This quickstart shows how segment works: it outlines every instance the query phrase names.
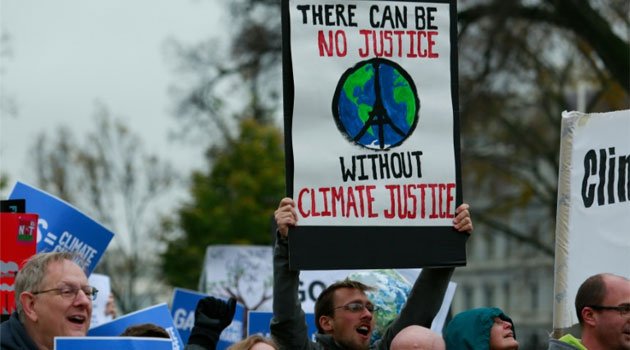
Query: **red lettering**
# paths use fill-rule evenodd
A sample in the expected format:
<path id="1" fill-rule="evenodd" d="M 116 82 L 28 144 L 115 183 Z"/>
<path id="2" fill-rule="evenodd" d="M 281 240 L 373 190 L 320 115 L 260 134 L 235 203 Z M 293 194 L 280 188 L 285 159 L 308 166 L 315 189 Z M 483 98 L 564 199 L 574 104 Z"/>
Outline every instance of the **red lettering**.
<path id="1" fill-rule="evenodd" d="M 443 209 L 444 207 L 443 202 L 443 198 L 442 194 L 446 189 L 446 185 L 441 183 L 440 185 L 439 183 L 439 217 L 441 218 L 445 218 L 446 216 L 446 214 Z"/>
<path id="2" fill-rule="evenodd" d="M 348 187 L 348 198 L 346 212 L 346 217 L 350 217 L 350 210 L 354 208 L 355 217 L 358 217 L 357 207 L 356 206 L 356 202 L 352 188 L 353 187 Z"/>
<path id="3" fill-rule="evenodd" d="M 411 198 L 412 205 L 412 209 L 407 211 L 407 215 L 409 219 L 415 219 L 417 215 L 417 197 L 416 195 L 412 193 L 412 190 L 416 188 L 416 185 L 412 184 L 406 186 L 405 197 L 405 201 L 407 201 Z"/>
<path id="4" fill-rule="evenodd" d="M 454 183 L 451 183 L 447 184 L 447 210 L 446 208 L 448 218 L 454 218 L 454 213 L 453 215 L 454 209 L 452 212 L 451 209 L 451 204 L 454 200 L 454 198 L 452 194 L 451 195 L 451 190 L 456 188 L 456 186 Z"/>
<path id="5" fill-rule="evenodd" d="M 393 51 L 393 50 L 392 31 L 385 31 L 384 36 L 386 42 L 389 42 L 389 51 L 385 51 L 384 49 L 384 55 L 387 57 L 392 57 Z"/>
<path id="6" fill-rule="evenodd" d="M 327 56 L 329 57 L 333 55 L 333 35 L 332 31 L 328 31 L 328 46 L 326 40 L 326 39 L 322 30 L 321 29 L 318 33 L 318 41 L 319 51 L 320 57 L 324 56 L 324 50 L 326 55 Z"/>
<path id="7" fill-rule="evenodd" d="M 417 43 L 418 49 L 418 56 L 421 57 L 426 57 L 427 55 L 427 51 L 426 49 L 422 49 L 422 38 L 423 36 L 426 37 L 426 32 L 422 31 L 419 31 L 418 34 L 418 45 Z"/>
<path id="8" fill-rule="evenodd" d="M 427 185 L 425 184 L 421 184 L 417 186 L 419 187 L 421 191 L 421 217 L 423 220 L 426 216 L 426 203 L 425 198 L 426 200 L 425 190 Z"/>
<path id="9" fill-rule="evenodd" d="M 407 33 L 410 41 L 409 46 L 410 51 L 407 53 L 407 57 L 413 58 L 417 56 L 414 51 L 414 39 L 416 32 L 414 31 L 409 30 Z"/>
<path id="10" fill-rule="evenodd" d="M 396 30 L 395 32 L 394 30 L 394 35 L 396 35 L 398 39 L 398 57 L 402 57 L 403 54 L 402 53 L 403 46 L 402 41 L 402 36 L 404 35 L 404 31 Z"/>
<path id="11" fill-rule="evenodd" d="M 319 188 L 319 192 L 322 193 L 323 196 L 324 210 L 321 214 L 323 216 L 331 216 L 331 213 L 328 208 L 328 201 L 327 194 L 330 190 L 331 189 L 327 187 L 325 188 Z"/>
<path id="12" fill-rule="evenodd" d="M 310 216 L 310 211 L 306 212 L 303 209 L 303 202 L 302 198 L 304 194 L 309 192 L 309 190 L 305 188 L 303 188 L 300 192 L 298 196 L 298 209 L 302 217 L 306 217 Z"/>
<path id="13" fill-rule="evenodd" d="M 371 32 L 370 30 L 360 30 L 360 35 L 364 35 L 365 39 L 365 50 L 359 49 L 359 53 L 360 57 L 367 57 L 369 54 L 369 41 L 368 37 Z"/>
<path id="14" fill-rule="evenodd" d="M 355 186 L 355 190 L 358 192 L 360 208 L 360 217 L 364 217 L 364 212 L 365 212 L 363 196 L 363 189 L 366 187 L 362 185 L 358 186 Z"/>
<path id="15" fill-rule="evenodd" d="M 338 57 L 345 57 L 347 53 L 347 42 L 345 32 L 341 30 L 337 30 L 335 34 L 336 52 Z M 340 40 L 342 44 L 343 42 L 343 51 L 340 50 L 341 45 L 340 44 Z"/>
<path id="16" fill-rule="evenodd" d="M 390 219 L 391 219 L 395 217 L 395 199 L 394 190 L 398 189 L 397 188 L 397 185 L 388 185 L 384 186 L 390 191 L 390 200 L 391 208 L 390 206 L 391 211 L 386 210 L 385 208 L 384 214 L 385 218 Z"/>
<path id="17" fill-rule="evenodd" d="M 429 218 L 432 219 L 438 218 L 438 216 L 436 210 L 436 190 L 437 184 L 428 184 L 428 187 L 431 188 L 432 196 L 432 210 L 430 215 Z"/>
<path id="18" fill-rule="evenodd" d="M 368 217 L 372 218 L 374 217 L 378 217 L 378 214 L 373 212 L 373 208 L 372 203 L 373 203 L 375 199 L 372 195 L 371 191 L 375 189 L 377 187 L 373 185 L 369 185 L 371 186 L 366 186 L 366 191 L 368 210 Z"/>
<path id="19" fill-rule="evenodd" d="M 311 188 L 311 203 L 312 215 L 313 217 L 320 216 L 321 216 L 321 213 L 317 212 L 316 209 L 316 208 L 315 190 Z"/>
<path id="20" fill-rule="evenodd" d="M 337 206 L 337 202 L 340 202 L 341 212 L 341 216 L 345 216 L 345 202 L 343 193 L 344 193 L 342 185 L 341 187 L 340 185 L 338 190 L 334 186 L 332 189 L 332 216 L 335 217 L 337 216 L 336 210 Z"/>
<path id="21" fill-rule="evenodd" d="M 438 58 L 439 56 L 439 54 L 433 52 L 433 48 L 435 44 L 435 39 L 434 41 L 433 36 L 437 36 L 439 32 L 435 31 L 429 31 L 428 34 L 428 44 L 429 58 Z"/>

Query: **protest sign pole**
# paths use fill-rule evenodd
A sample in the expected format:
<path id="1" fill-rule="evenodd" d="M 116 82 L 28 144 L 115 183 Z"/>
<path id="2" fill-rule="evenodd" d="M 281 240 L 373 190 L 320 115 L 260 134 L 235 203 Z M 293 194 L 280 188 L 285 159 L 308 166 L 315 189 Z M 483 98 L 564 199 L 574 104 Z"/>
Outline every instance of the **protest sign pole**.
<path id="1" fill-rule="evenodd" d="M 570 192 L 571 188 L 570 183 L 573 136 L 574 126 L 573 128 L 574 119 L 568 118 L 562 119 L 559 165 L 558 193 L 557 200 L 556 227 L 555 255 L 554 278 L 553 330 L 552 337 L 556 339 L 560 338 L 563 334 L 563 328 L 559 326 L 566 323 L 566 315 L 564 310 L 568 310 L 567 283 L 567 271 L 569 250 L 568 247 L 569 225 L 570 199 Z"/>

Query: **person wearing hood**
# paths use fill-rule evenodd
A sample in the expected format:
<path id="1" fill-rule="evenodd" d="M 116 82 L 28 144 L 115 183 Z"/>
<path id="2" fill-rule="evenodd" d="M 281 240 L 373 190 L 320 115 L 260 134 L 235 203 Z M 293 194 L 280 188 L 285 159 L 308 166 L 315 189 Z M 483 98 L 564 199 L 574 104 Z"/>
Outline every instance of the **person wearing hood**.
<path id="1" fill-rule="evenodd" d="M 458 314 L 448 323 L 445 334 L 446 350 L 518 350 L 519 343 L 516 341 L 515 328 L 511 319 L 498 308 L 479 308 L 462 312 Z"/>

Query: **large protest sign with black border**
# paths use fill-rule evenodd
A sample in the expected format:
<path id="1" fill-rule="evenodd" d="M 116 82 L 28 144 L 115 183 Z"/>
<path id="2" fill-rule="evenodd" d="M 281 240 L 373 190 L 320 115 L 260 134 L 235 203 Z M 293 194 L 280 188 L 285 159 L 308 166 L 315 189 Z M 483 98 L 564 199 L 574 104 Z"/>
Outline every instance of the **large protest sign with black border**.
<path id="1" fill-rule="evenodd" d="M 320 1 L 282 0 L 283 48 L 283 73 L 287 195 L 295 199 L 299 222 L 289 233 L 290 265 L 292 269 L 335 269 L 452 266 L 465 264 L 465 234 L 457 232 L 451 227 L 455 209 L 462 201 L 459 161 L 456 1 Z"/>

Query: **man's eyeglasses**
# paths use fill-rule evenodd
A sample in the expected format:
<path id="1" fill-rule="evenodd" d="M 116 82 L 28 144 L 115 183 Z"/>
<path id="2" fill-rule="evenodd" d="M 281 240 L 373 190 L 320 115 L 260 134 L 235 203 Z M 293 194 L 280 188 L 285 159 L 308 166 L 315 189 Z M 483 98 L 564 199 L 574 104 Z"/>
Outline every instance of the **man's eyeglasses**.
<path id="1" fill-rule="evenodd" d="M 626 317 L 630 318 L 630 304 L 622 304 L 624 305 L 616 306 L 612 306 L 592 305 L 585 305 L 588 307 L 592 308 L 596 310 L 615 310 L 619 312 L 622 317 Z"/>
<path id="2" fill-rule="evenodd" d="M 363 304 L 359 302 L 351 302 L 351 303 L 333 308 L 333 311 L 337 309 L 342 308 L 351 312 L 356 313 L 362 312 L 365 308 L 366 309 L 371 313 L 373 314 L 374 312 L 378 311 L 378 307 L 371 303 Z"/>
<path id="3" fill-rule="evenodd" d="M 54 292 L 60 295 L 64 298 L 69 299 L 75 299 L 77 296 L 80 289 L 86 296 L 92 300 L 96 299 L 98 291 L 95 287 L 91 286 L 81 286 L 80 288 L 75 286 L 63 286 L 63 287 L 33 292 L 31 293 L 35 295 L 43 293 Z"/>

